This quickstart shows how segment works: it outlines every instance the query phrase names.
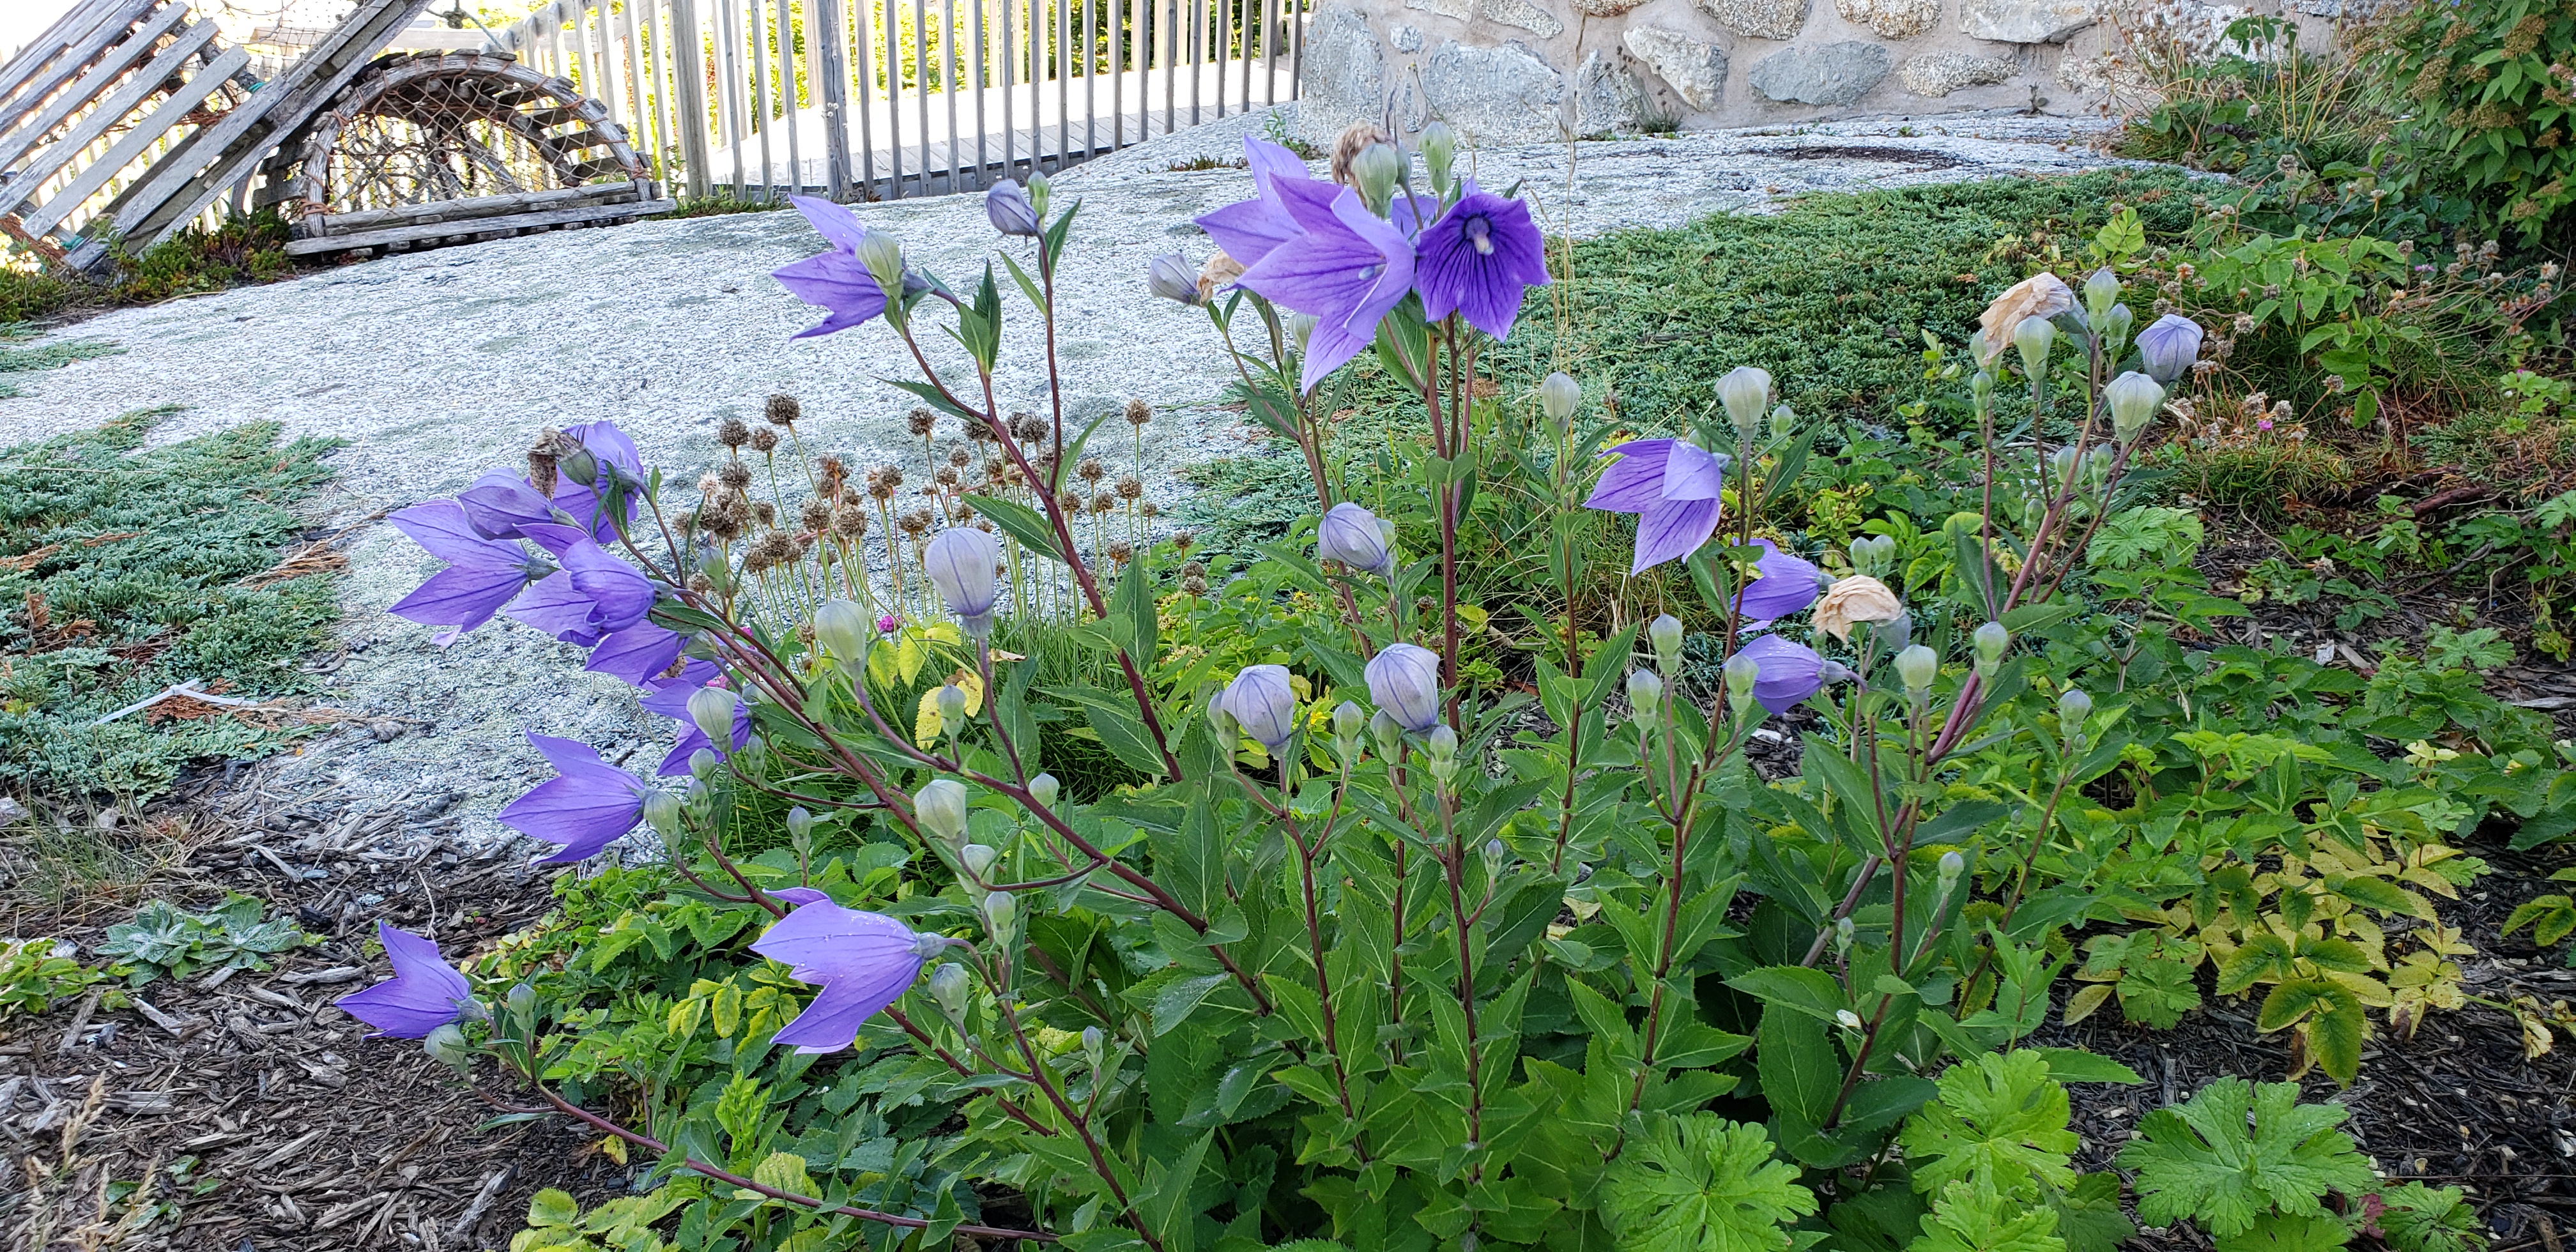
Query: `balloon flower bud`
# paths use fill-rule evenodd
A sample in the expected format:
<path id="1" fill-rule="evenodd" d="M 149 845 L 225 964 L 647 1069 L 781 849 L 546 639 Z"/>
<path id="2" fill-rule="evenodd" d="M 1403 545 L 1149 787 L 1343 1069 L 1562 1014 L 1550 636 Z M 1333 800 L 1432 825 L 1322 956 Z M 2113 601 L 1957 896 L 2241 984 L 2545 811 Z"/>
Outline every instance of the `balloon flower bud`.
<path id="1" fill-rule="evenodd" d="M 1358 754 L 1360 734 L 1366 723 L 1366 716 L 1356 704 L 1346 700 L 1336 707 L 1332 715 L 1332 724 L 1336 750 L 1346 765 L 1355 762 Z"/>
<path id="2" fill-rule="evenodd" d="M 1655 723 L 1664 691 L 1664 684 L 1652 670 L 1638 669 L 1631 672 L 1626 682 L 1626 691 L 1631 704 L 1634 719 L 1641 727 Z"/>
<path id="3" fill-rule="evenodd" d="M 1403 729 L 1388 712 L 1381 708 L 1369 718 L 1368 728 L 1382 759 L 1391 764 L 1399 759 Z"/>
<path id="4" fill-rule="evenodd" d="M 1033 206 L 1038 214 L 1043 217 L 1047 211 L 1051 188 L 1051 180 L 1044 172 L 1033 170 L 1029 180 L 1028 187 Z"/>
<path id="5" fill-rule="evenodd" d="M 2104 397 L 2110 409 L 2115 436 L 2122 444 L 2133 442 L 2152 423 L 2165 398 L 2165 388 L 2147 374 L 2131 371 L 2120 374 L 2104 388 Z"/>
<path id="6" fill-rule="evenodd" d="M 1761 424 L 1769 400 L 1772 381 L 1766 370 L 1751 366 L 1738 366 L 1722 377 L 1717 384 L 1718 396 L 1741 439 L 1750 440 Z"/>
<path id="7" fill-rule="evenodd" d="M 1450 189 L 1452 171 L 1457 150 L 1457 135 L 1447 123 L 1434 120 L 1417 135 L 1416 143 L 1424 158 L 1434 192 L 1445 197 Z"/>
<path id="8" fill-rule="evenodd" d="M 968 796 L 965 787 L 956 781 L 942 778 L 927 783 L 913 797 L 917 822 L 932 835 L 946 842 L 957 843 L 964 839 L 966 829 Z"/>
<path id="9" fill-rule="evenodd" d="M 719 766 L 721 760 L 711 748 L 701 748 L 692 752 L 688 762 L 688 767 L 691 777 L 701 782 L 710 777 Z"/>
<path id="10" fill-rule="evenodd" d="M 1007 942 L 1016 921 L 1016 903 L 1013 895 L 1005 892 L 994 892 L 985 896 L 981 905 L 981 912 L 989 932 L 999 940 Z"/>
<path id="11" fill-rule="evenodd" d="M 960 860 L 973 876 L 980 880 L 985 878 L 987 872 L 1000 856 L 998 850 L 987 845 L 969 843 L 959 849 Z"/>
<path id="12" fill-rule="evenodd" d="M 1953 890 L 1964 871 L 1965 863 L 1962 854 L 1954 850 L 1944 852 L 1937 862 L 1937 880 L 1941 891 L 1945 896 Z"/>
<path id="13" fill-rule="evenodd" d="M 1394 643 L 1381 650 L 1365 667 L 1364 676 L 1374 704 L 1406 731 L 1426 734 L 1440 718 L 1440 663 L 1438 655 L 1411 643 Z"/>
<path id="14" fill-rule="evenodd" d="M 736 693 L 724 688 L 708 686 L 700 688 L 688 698 L 687 707 L 692 723 L 713 743 L 731 744 L 738 699 Z"/>
<path id="15" fill-rule="evenodd" d="M 1784 403 L 1772 409 L 1769 421 L 1769 435 L 1775 441 L 1785 442 L 1794 434 L 1797 422 L 1797 416 L 1792 408 Z"/>
<path id="16" fill-rule="evenodd" d="M 1319 323 L 1319 319 L 1314 315 L 1304 314 L 1294 314 L 1286 319 L 1285 326 L 1291 341 L 1300 354 L 1306 351 L 1313 331 Z"/>
<path id="17" fill-rule="evenodd" d="M 1671 614 L 1662 614 L 1648 625 L 1647 634 L 1656 656 L 1659 669 L 1668 676 L 1676 671 L 1681 661 L 1684 635 L 1682 623 Z"/>
<path id="18" fill-rule="evenodd" d="M 2135 323 L 2134 313 L 2124 304 L 2114 304 L 2099 320 L 2106 360 L 2116 361 L 2124 349 Z"/>
<path id="19" fill-rule="evenodd" d="M 1834 942 L 1838 956 L 1847 954 L 1856 939 L 1856 926 L 1849 917 L 1837 919 L 1834 928 Z"/>
<path id="20" fill-rule="evenodd" d="M 1492 839 L 1483 846 L 1482 855 L 1485 869 L 1489 880 L 1499 878 L 1508 860 L 1508 848 L 1500 839 Z"/>
<path id="21" fill-rule="evenodd" d="M 894 237 L 881 231 L 870 230 L 865 232 L 854 251 L 857 258 L 875 279 L 890 304 L 901 302 L 904 292 L 904 264 L 901 246 Z"/>
<path id="22" fill-rule="evenodd" d="M 956 734 L 966 723 L 966 697 L 964 691 L 953 683 L 941 687 L 935 697 L 936 707 L 947 733 Z"/>
<path id="23" fill-rule="evenodd" d="M 1147 266 L 1147 285 L 1151 294 L 1187 305 L 1197 305 L 1200 301 L 1196 270 L 1181 254 L 1172 253 L 1154 257 Z"/>
<path id="24" fill-rule="evenodd" d="M 2110 307 L 2120 294 L 2121 284 L 2116 275 L 2106 266 L 2098 269 L 2085 280 L 2081 290 L 2087 312 L 2097 323 L 2108 315 Z"/>
<path id="25" fill-rule="evenodd" d="M 1566 427 L 1581 400 L 1581 387 L 1569 376 L 1561 372 L 1553 372 L 1544 379 L 1537 390 L 1542 412 L 1560 434 Z"/>
<path id="26" fill-rule="evenodd" d="M 832 656 L 846 664 L 855 662 L 863 653 L 871 637 L 870 623 L 864 609 L 847 599 L 829 600 L 817 610 L 814 619 L 815 637 Z"/>
<path id="27" fill-rule="evenodd" d="M 953 1025 L 962 1031 L 969 1003 L 970 983 L 968 973 L 963 966 L 954 962 L 941 963 L 929 979 L 929 991 L 934 1002 Z"/>
<path id="28" fill-rule="evenodd" d="M 1445 785 L 1454 776 L 1457 766 L 1458 738 L 1454 730 L 1445 724 L 1434 726 L 1426 737 L 1425 746 L 1428 768 L 1436 780 Z"/>
<path id="29" fill-rule="evenodd" d="M 512 986 L 505 996 L 504 1005 L 516 1020 L 525 1021 L 532 1019 L 537 1007 L 536 994 L 532 986 L 523 981 Z"/>
<path id="30" fill-rule="evenodd" d="M 1982 677 L 1992 677 L 2010 642 L 2009 632 L 2000 623 L 1989 621 L 1976 628 L 1971 634 L 1971 644 L 1977 673 Z"/>
<path id="31" fill-rule="evenodd" d="M 1327 510 L 1320 522 L 1317 537 L 1317 559 L 1338 562 L 1352 570 L 1385 576 L 1392 572 L 1393 562 L 1385 532 L 1376 516 L 1360 504 L 1346 501 Z"/>
<path id="32" fill-rule="evenodd" d="M 2051 322 L 2045 318 L 2034 316 L 2021 320 L 2014 329 L 2014 341 L 2028 376 L 2036 380 L 2044 375 L 2050 350 L 2056 332 Z"/>
<path id="33" fill-rule="evenodd" d="M 1096 1071 L 1105 1068 L 1107 1060 L 1107 1035 L 1101 1028 L 1096 1026 L 1085 1026 L 1080 1036 L 1081 1046 L 1092 1069 Z"/>
<path id="34" fill-rule="evenodd" d="M 1918 703 L 1924 698 L 1938 673 L 1938 656 L 1932 649 L 1921 645 L 1911 645 L 1898 652 L 1893 661 L 1895 670 L 1908 693 Z"/>
<path id="35" fill-rule="evenodd" d="M 1864 1027 L 1864 1023 L 1858 1014 L 1848 1009 L 1843 1009 L 1836 1012 L 1836 1021 L 1842 1028 L 1852 1031 L 1861 1031 Z"/>
<path id="36" fill-rule="evenodd" d="M 1391 201 L 1396 185 L 1403 175 L 1405 160 L 1393 145 L 1378 143 L 1363 149 L 1352 158 L 1351 165 L 1353 180 L 1366 204 L 1374 211 L 1382 210 Z"/>
<path id="37" fill-rule="evenodd" d="M 2068 481 L 2076 468 L 2079 452 L 2073 445 L 2061 445 L 2050 456 L 2051 475 L 2046 486 L 2047 491 L 2053 493 L 2061 483 Z"/>
<path id="38" fill-rule="evenodd" d="M 1738 718 L 1743 717 L 1755 701 L 1757 684 L 1760 678 L 1760 668 L 1756 659 L 1739 653 L 1727 659 L 1721 670 L 1731 709 Z"/>
<path id="39" fill-rule="evenodd" d="M 1207 715 L 1212 729 L 1219 744 L 1230 752 L 1241 732 L 1240 725 L 1228 707 L 1225 690 L 1220 689 L 1210 703 Z"/>
<path id="40" fill-rule="evenodd" d="M 2062 730 L 2070 742 L 2082 739 L 2083 728 L 2090 715 L 2093 705 L 2091 697 L 2079 688 L 2070 688 L 2058 698 L 2057 708 Z"/>
<path id="41" fill-rule="evenodd" d="M 1042 773 L 1029 780 L 1027 789 L 1031 797 L 1040 808 L 1053 810 L 1060 791 L 1060 781 L 1050 773 Z"/>
<path id="42" fill-rule="evenodd" d="M 647 794 L 643 800 L 642 815 L 650 827 L 667 842 L 681 834 L 684 806 L 681 798 L 671 792 L 657 790 Z"/>
<path id="43" fill-rule="evenodd" d="M 1286 744 L 1297 728 L 1297 701 L 1287 668 L 1277 665 L 1244 666 L 1220 698 L 1243 732 L 1274 753 Z"/>
<path id="44" fill-rule="evenodd" d="M 461 1028 L 453 1021 L 438 1025 L 422 1038 L 423 1048 L 433 1059 L 462 1071 L 471 1063 L 472 1050 Z"/>
<path id="45" fill-rule="evenodd" d="M 2188 372 L 2197 359 L 2205 334 L 2195 320 L 2169 312 L 2137 334 L 2137 345 L 2144 371 L 2160 383 L 2170 386 Z"/>
<path id="46" fill-rule="evenodd" d="M 1025 190 L 1015 181 L 1007 178 L 994 183 L 986 192 L 985 205 L 988 220 L 998 232 L 1006 236 L 1035 237 L 1040 233 L 1040 223 L 1037 211 Z"/>
<path id="47" fill-rule="evenodd" d="M 1993 373 L 1981 368 L 1971 377 L 1971 394 L 1980 413 L 1990 409 L 1995 388 L 1995 379 Z"/>
<path id="48" fill-rule="evenodd" d="M 922 550 L 924 570 L 950 612 L 957 617 L 961 628 L 970 638 L 981 640 L 989 634 L 998 595 L 997 576 L 1000 548 L 993 535 L 978 529 L 960 526 L 941 531 Z"/>

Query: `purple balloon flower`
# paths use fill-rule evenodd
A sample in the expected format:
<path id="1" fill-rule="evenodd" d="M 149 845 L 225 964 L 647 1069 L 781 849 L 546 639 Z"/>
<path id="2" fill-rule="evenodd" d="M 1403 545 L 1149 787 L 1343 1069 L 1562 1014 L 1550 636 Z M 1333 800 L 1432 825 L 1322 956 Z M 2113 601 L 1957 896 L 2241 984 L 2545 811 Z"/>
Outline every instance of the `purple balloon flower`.
<path id="1" fill-rule="evenodd" d="M 827 310 L 826 320 L 791 337 L 800 338 L 829 334 L 855 327 L 884 313 L 887 294 L 871 270 L 857 257 L 857 250 L 869 233 L 849 209 L 825 199 L 791 195 L 793 204 L 833 249 L 792 263 L 773 271 L 773 278 L 798 299 Z"/>
<path id="2" fill-rule="evenodd" d="M 392 978 L 339 998 L 334 1003 L 344 1011 L 375 1028 L 379 1036 L 418 1039 L 460 1019 L 472 1000 L 472 989 L 465 977 L 443 959 L 433 942 L 378 921 L 378 935 L 395 973 Z"/>
<path id="3" fill-rule="evenodd" d="M 1822 583 L 1822 572 L 1812 563 L 1780 551 L 1770 539 L 1757 537 L 1751 541 L 1766 554 L 1757 563 L 1758 576 L 1738 593 L 1737 614 L 1746 622 L 1768 622 L 1801 611 L 1817 599 Z"/>
<path id="4" fill-rule="evenodd" d="M 463 508 L 454 501 L 435 500 L 398 511 L 388 519 L 398 530 L 448 565 L 388 609 L 393 614 L 424 625 L 453 627 L 432 638 L 441 647 L 488 620 L 522 593 L 532 580 L 546 574 L 545 567 L 516 544 L 484 538 L 473 528 Z"/>
<path id="5" fill-rule="evenodd" d="M 520 538 L 526 525 L 557 523 L 559 514 L 588 531 L 596 542 L 605 545 L 616 540 L 617 529 L 600 504 L 596 489 L 559 475 L 552 499 L 540 494 L 525 476 L 498 469 L 480 476 L 457 498 L 469 524 L 486 539 Z M 628 480 L 639 481 L 644 477 L 639 453 L 631 439 L 612 422 L 604 420 L 572 426 L 562 432 L 579 441 L 601 467 L 614 466 Z M 631 493 L 625 501 L 627 520 L 632 522 L 639 504 Z"/>
<path id="6" fill-rule="evenodd" d="M 1681 439 L 1628 440 L 1602 454 L 1620 457 L 1602 475 L 1585 505 L 1591 509 L 1640 515 L 1631 574 L 1696 551 L 1714 531 L 1720 516 L 1720 495 L 1727 458 L 1707 452 Z"/>
<path id="7" fill-rule="evenodd" d="M 2146 372 L 2159 383 L 2170 386 L 2193 366 L 2196 361 L 2205 334 L 2195 320 L 2169 312 L 2138 333 L 2135 342 Z"/>
<path id="8" fill-rule="evenodd" d="M 1287 309 L 1318 318 L 1307 342 L 1300 387 L 1307 391 L 1372 343 L 1378 322 L 1411 290 L 1415 267 L 1414 248 L 1394 226 L 1370 213 L 1355 190 L 1321 182 L 1273 179 L 1273 185 L 1302 234 L 1273 249 L 1235 281 Z"/>
<path id="9" fill-rule="evenodd" d="M 1239 264 L 1249 267 L 1304 230 L 1290 214 L 1278 190 L 1283 183 L 1313 182 L 1304 161 L 1287 148 L 1248 136 L 1245 140 L 1246 161 L 1251 170 L 1256 197 L 1218 209 L 1195 220 L 1228 255 Z"/>
<path id="10" fill-rule="evenodd" d="M 587 671 L 609 674 L 633 686 L 642 687 L 677 661 L 688 637 L 646 621 L 640 621 L 622 630 L 606 635 L 594 649 L 585 667 Z"/>
<path id="11" fill-rule="evenodd" d="M 1439 655 L 1416 645 L 1398 642 L 1383 648 L 1366 666 L 1363 673 L 1374 705 L 1411 733 L 1426 733 L 1439 723 L 1441 712 L 1441 667 Z"/>
<path id="12" fill-rule="evenodd" d="M 822 988 L 805 1010 L 773 1036 L 774 1043 L 793 1045 L 799 1053 L 827 1053 L 850 1047 L 862 1022 L 895 1002 L 913 984 L 926 960 L 947 946 L 944 937 L 917 934 L 898 920 L 877 914 L 842 908 L 824 898 L 804 903 L 769 928 L 752 946 L 756 953 L 790 966 L 792 978 Z"/>
<path id="13" fill-rule="evenodd" d="M 1781 714 L 1813 695 L 1824 685 L 1830 663 L 1810 648 L 1768 633 L 1746 644 L 1737 654 L 1753 661 L 1757 668 L 1754 697 L 1771 714 Z"/>
<path id="14" fill-rule="evenodd" d="M 527 738 L 560 774 L 515 800 L 496 815 L 500 823 L 541 840 L 563 845 L 557 853 L 539 860 L 538 864 L 573 863 L 590 857 L 635 826 L 640 817 L 646 789 L 642 781 L 602 761 L 594 749 L 574 740 L 531 734 Z"/>
<path id="15" fill-rule="evenodd" d="M 1548 285 L 1544 240 L 1523 201 L 1482 192 L 1471 178 L 1464 183 L 1464 194 L 1444 215 L 1423 231 L 1415 244 L 1419 255 L 1415 278 L 1428 318 L 1436 320 L 1461 311 L 1472 325 L 1499 340 L 1507 337 L 1521 308 L 1526 287 Z"/>
<path id="16" fill-rule="evenodd" d="M 691 717 L 687 707 L 689 698 L 718 675 L 713 664 L 693 659 L 680 677 L 647 683 L 648 694 L 638 702 L 647 710 L 676 721 L 680 730 L 676 743 L 657 768 L 657 776 L 670 777 L 689 773 L 688 761 L 700 749 L 713 749 L 721 758 L 741 749 L 750 741 L 751 713 L 748 701 L 736 700 L 730 744 L 718 745 L 708 738 Z"/>
<path id="17" fill-rule="evenodd" d="M 512 606 L 512 614 L 567 641 L 590 645 L 609 633 L 624 631 L 643 622 L 655 600 L 654 584 L 633 566 L 611 554 L 579 529 L 550 523 L 522 527 L 524 534 L 554 554 L 563 567 L 530 591 L 533 603 Z M 584 603 L 589 611 L 575 618 Z"/>

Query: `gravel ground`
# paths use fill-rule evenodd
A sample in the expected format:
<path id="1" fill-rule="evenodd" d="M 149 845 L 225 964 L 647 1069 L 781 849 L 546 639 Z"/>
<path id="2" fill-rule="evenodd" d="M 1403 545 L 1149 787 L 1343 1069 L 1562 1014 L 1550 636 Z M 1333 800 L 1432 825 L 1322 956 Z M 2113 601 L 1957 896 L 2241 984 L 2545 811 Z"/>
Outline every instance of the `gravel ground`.
<path id="1" fill-rule="evenodd" d="M 686 483 L 714 459 L 707 433 L 724 416 L 754 417 L 772 391 L 800 396 L 810 445 L 853 453 L 860 464 L 909 456 L 909 396 L 878 380 L 912 373 L 898 342 L 880 327 L 791 343 L 819 314 L 781 291 L 767 273 L 822 246 L 798 214 L 782 212 L 659 221 L 471 245 L 351 264 L 287 282 L 103 314 L 53 337 L 112 340 L 126 350 L 25 379 L 29 396 L 0 404 L 0 442 L 14 442 L 152 405 L 184 405 L 157 433 L 170 440 L 257 418 L 348 440 L 328 527 L 459 489 L 484 469 L 514 463 L 539 427 L 613 418 L 636 438 L 646 458 Z M 667 723 L 641 712 L 622 683 L 579 671 L 579 652 L 528 630 L 499 624 L 441 651 L 423 629 L 381 612 L 437 566 L 387 526 L 352 534 L 343 653 L 316 662 L 332 685 L 320 701 L 365 717 L 283 762 L 281 781 L 387 812 L 442 798 L 437 823 L 396 822 L 380 837 L 393 844 L 436 838 L 479 847 L 507 834 L 490 813 L 548 773 L 523 741 L 528 731 L 572 736 L 648 766 L 667 744 Z M 1799 194 L 2078 171 L 2116 163 L 2091 147 L 2099 125 L 2045 117 L 1958 115 L 1479 151 L 1470 159 L 1486 187 L 1525 186 L 1552 234 L 1675 226 L 1716 212 L 1765 212 Z M 1201 260 L 1210 249 L 1189 218 L 1250 193 L 1241 168 L 1174 171 L 1172 166 L 1240 157 L 1241 138 L 1270 124 L 1267 112 L 1233 118 L 1104 158 L 1063 177 L 1058 194 L 1085 202 L 1062 292 L 1065 374 L 1072 410 L 1081 416 L 1138 395 L 1158 406 L 1142 469 L 1151 498 L 1173 498 L 1172 470 L 1241 448 L 1247 432 L 1216 400 L 1228 372 L 1199 313 L 1145 295 L 1140 274 L 1150 256 L 1176 250 Z M 863 204 L 857 211 L 955 286 L 968 284 L 996 241 L 974 198 Z M 1045 373 L 1031 336 L 1007 342 L 999 385 L 1006 405 L 1039 408 Z M 1029 312 L 1004 282 L 1022 330 Z"/>

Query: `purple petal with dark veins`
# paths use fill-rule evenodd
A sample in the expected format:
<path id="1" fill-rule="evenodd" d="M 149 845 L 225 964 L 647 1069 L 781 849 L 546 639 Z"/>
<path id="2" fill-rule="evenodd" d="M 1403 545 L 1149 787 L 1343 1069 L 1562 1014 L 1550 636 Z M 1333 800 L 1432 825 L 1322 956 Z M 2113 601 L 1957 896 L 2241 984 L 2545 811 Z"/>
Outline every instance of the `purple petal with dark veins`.
<path id="1" fill-rule="evenodd" d="M 1631 574 L 1636 574 L 1666 561 L 1687 556 L 1707 542 L 1719 519 L 1720 507 L 1715 499 L 1665 500 L 1641 510 Z"/>

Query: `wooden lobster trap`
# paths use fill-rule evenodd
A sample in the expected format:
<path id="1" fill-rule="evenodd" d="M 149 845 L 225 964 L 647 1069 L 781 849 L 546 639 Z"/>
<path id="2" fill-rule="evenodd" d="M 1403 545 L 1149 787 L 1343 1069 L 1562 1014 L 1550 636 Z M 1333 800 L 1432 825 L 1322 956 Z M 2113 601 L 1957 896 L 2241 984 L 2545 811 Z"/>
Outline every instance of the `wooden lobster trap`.
<path id="1" fill-rule="evenodd" d="M 222 200 L 235 210 L 275 206 L 296 235 L 287 250 L 298 255 L 404 248 L 619 220 L 672 208 L 606 111 L 567 82 L 537 73 L 499 53 L 441 52 L 377 54 L 426 10 L 432 0 L 360 0 L 346 17 L 267 78 L 258 76 L 246 48 L 228 47 L 216 23 L 181 0 L 83 0 L 0 70 L 0 232 L 55 265 L 99 269 L 119 244 L 138 252 L 201 219 Z"/>

